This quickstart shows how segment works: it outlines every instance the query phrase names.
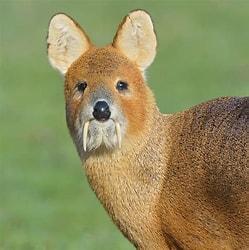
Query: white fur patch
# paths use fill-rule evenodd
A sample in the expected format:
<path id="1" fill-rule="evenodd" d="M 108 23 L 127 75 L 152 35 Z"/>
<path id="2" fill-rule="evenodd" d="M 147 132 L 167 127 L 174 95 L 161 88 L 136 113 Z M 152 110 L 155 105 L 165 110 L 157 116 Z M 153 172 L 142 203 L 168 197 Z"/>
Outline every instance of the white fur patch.
<path id="1" fill-rule="evenodd" d="M 49 26 L 47 42 L 48 46 L 48 54 L 49 60 L 52 66 L 58 70 L 64 75 L 72 63 L 87 50 L 89 49 L 90 45 L 89 40 L 81 28 L 79 28 L 73 20 L 69 17 L 63 14 L 56 14 L 51 20 Z"/>
<path id="2" fill-rule="evenodd" d="M 117 33 L 113 42 L 113 46 L 121 50 L 129 59 L 137 64 L 139 68 L 143 71 L 152 63 L 156 54 L 157 41 L 156 36 L 154 30 L 152 21 L 149 15 L 143 11 L 139 10 L 130 13 L 125 19 L 125 20 L 117 32 Z"/>

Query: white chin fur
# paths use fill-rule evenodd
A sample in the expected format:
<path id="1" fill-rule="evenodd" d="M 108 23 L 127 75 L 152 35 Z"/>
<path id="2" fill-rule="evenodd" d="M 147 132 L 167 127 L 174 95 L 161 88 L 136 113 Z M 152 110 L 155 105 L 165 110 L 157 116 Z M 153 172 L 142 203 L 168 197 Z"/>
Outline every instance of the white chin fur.
<path id="1" fill-rule="evenodd" d="M 100 146 L 104 146 L 109 149 L 112 149 L 117 147 L 121 147 L 121 136 L 120 125 L 119 123 L 115 123 L 112 119 L 109 120 L 105 122 L 99 122 L 95 120 L 92 120 L 84 124 L 82 130 L 82 140 L 83 150 L 86 151 L 90 151 L 99 148 Z"/>

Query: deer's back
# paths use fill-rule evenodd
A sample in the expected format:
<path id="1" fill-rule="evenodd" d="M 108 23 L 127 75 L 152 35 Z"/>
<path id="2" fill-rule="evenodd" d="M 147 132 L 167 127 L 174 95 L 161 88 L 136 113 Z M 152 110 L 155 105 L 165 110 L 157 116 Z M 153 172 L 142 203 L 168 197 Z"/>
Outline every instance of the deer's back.
<path id="1" fill-rule="evenodd" d="M 248 147 L 249 135 L 249 97 L 219 98 L 194 107 L 185 112 L 172 116 L 171 139 L 171 147 L 162 195 L 159 207 L 162 219 L 164 232 L 167 238 L 172 244 L 184 249 L 249 249 L 249 151 Z"/>

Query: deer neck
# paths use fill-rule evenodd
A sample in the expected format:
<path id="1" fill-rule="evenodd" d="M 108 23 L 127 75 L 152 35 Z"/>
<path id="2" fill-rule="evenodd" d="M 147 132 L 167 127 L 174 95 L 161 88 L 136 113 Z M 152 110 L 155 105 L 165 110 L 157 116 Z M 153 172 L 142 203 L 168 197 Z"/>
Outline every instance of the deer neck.
<path id="1" fill-rule="evenodd" d="M 128 238 L 134 238 L 134 232 L 138 233 L 137 228 L 143 228 L 149 223 L 151 224 L 156 223 L 155 208 L 156 204 L 159 199 L 161 189 L 164 175 L 165 153 L 165 136 L 163 127 L 164 117 L 160 114 L 158 110 L 154 110 L 154 114 L 146 132 L 141 138 L 134 140 L 137 142 L 130 143 L 129 147 L 110 153 L 103 152 L 90 156 L 85 163 L 86 174 L 91 187 L 99 199 L 114 221 Z"/>

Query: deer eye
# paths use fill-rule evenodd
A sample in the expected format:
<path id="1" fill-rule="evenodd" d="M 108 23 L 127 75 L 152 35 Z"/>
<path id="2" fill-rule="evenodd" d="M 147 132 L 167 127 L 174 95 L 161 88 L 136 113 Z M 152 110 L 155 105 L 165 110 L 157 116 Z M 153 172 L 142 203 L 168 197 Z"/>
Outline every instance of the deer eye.
<path id="1" fill-rule="evenodd" d="M 122 81 L 118 81 L 116 85 L 116 89 L 121 92 L 122 91 L 124 91 L 128 89 L 128 84 L 126 82 Z"/>
<path id="2" fill-rule="evenodd" d="M 83 93 L 87 86 L 87 83 L 84 81 L 79 81 L 76 86 L 76 87 L 78 91 Z"/>

